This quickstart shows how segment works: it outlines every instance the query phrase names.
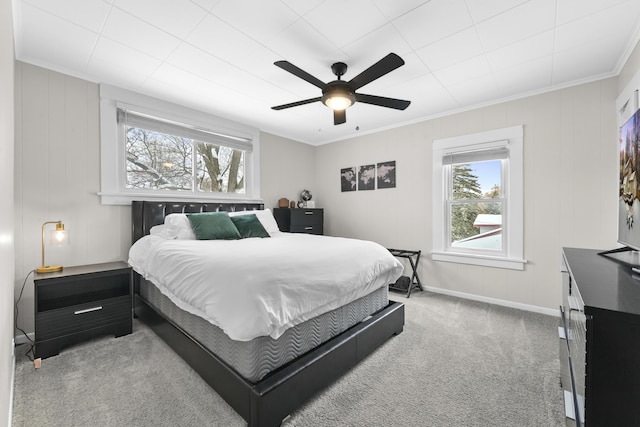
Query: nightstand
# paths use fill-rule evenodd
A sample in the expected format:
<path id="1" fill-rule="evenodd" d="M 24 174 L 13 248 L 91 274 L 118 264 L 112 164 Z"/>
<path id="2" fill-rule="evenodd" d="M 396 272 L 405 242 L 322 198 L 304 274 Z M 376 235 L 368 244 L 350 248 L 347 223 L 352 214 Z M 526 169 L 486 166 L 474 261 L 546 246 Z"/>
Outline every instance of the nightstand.
<path id="1" fill-rule="evenodd" d="M 323 235 L 323 209 L 319 208 L 274 208 L 273 213 L 280 230 L 286 232 Z"/>
<path id="2" fill-rule="evenodd" d="M 36 274 L 34 281 L 35 323 L 35 358 L 39 359 L 57 355 L 62 347 L 106 334 L 113 334 L 117 337 L 132 333 L 132 306 L 131 269 L 126 262 L 112 262 L 108 263 L 70 267 L 66 267 L 60 272 L 41 274 Z"/>

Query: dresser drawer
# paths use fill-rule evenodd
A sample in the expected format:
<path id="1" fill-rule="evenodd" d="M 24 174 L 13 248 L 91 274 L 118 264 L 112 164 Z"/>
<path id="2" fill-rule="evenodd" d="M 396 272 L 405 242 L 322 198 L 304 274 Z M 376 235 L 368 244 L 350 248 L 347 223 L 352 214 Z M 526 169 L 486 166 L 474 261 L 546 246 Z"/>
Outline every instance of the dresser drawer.
<path id="1" fill-rule="evenodd" d="M 310 209 L 298 208 L 293 209 L 287 208 L 275 208 L 273 213 L 280 230 L 284 232 L 301 233 L 323 235 L 324 210 L 321 208 L 308 208 Z"/>
<path id="2" fill-rule="evenodd" d="M 293 232 L 294 226 L 311 225 L 319 225 L 323 224 L 323 209 L 292 209 L 291 212 L 291 227 Z"/>
<path id="3" fill-rule="evenodd" d="M 302 233 L 322 235 L 323 233 L 323 224 L 300 225 L 293 225 L 292 223 L 290 230 L 293 233 Z"/>
<path id="4" fill-rule="evenodd" d="M 35 334 L 38 341 L 62 336 L 125 320 L 130 319 L 132 314 L 132 301 L 130 295 L 95 301 L 88 303 L 65 307 L 36 314 L 35 325 Z"/>

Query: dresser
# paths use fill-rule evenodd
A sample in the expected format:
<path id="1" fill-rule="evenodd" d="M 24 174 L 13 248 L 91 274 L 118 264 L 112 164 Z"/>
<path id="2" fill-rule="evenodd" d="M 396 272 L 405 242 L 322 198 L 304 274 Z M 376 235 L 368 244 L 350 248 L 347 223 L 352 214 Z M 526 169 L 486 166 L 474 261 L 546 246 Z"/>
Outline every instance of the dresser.
<path id="1" fill-rule="evenodd" d="M 132 308 L 131 269 L 126 262 L 112 262 L 100 264 L 66 267 L 60 272 L 37 274 L 34 279 L 35 323 L 35 358 L 39 359 L 56 355 L 65 346 L 106 334 L 113 334 L 115 337 L 132 333 Z"/>
<path id="2" fill-rule="evenodd" d="M 286 232 L 323 235 L 323 209 L 319 208 L 275 208 L 273 211 L 276 221 L 280 230 Z"/>
<path id="3" fill-rule="evenodd" d="M 640 411 L 638 407 L 640 400 L 640 274 L 637 278 L 630 266 L 616 262 L 589 249 L 564 248 L 562 274 L 563 297 L 559 330 L 560 342 L 561 382 L 564 391 L 567 425 L 594 427 L 603 426 L 640 426 Z"/>

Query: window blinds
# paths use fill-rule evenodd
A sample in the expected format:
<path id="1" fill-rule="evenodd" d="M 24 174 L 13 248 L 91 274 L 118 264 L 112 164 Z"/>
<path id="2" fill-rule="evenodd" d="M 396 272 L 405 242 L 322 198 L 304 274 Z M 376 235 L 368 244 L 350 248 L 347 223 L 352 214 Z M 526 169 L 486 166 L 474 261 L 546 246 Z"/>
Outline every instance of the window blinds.
<path id="1" fill-rule="evenodd" d="M 496 144 L 492 147 L 472 149 L 474 148 L 472 146 L 462 147 L 459 150 L 447 152 L 443 154 L 442 163 L 444 165 L 463 164 L 484 161 L 508 159 L 509 155 L 507 140 L 504 141 L 496 141 Z"/>
<path id="2" fill-rule="evenodd" d="M 135 127 L 145 129 L 156 132 L 192 139 L 196 141 L 226 146 L 232 148 L 249 152 L 253 150 L 252 139 L 229 135 L 185 124 L 158 118 L 140 113 L 118 108 L 117 111 L 118 124 L 123 124 L 128 127 Z"/>

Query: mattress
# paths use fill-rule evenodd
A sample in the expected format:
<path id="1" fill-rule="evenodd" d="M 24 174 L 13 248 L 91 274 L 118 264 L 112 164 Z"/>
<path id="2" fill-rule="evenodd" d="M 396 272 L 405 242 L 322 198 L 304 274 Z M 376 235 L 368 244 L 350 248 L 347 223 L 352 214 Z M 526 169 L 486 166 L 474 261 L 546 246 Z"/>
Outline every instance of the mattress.
<path id="1" fill-rule="evenodd" d="M 148 280 L 141 279 L 140 294 L 149 304 L 215 354 L 247 380 L 254 383 L 262 379 L 270 372 L 284 365 L 360 322 L 388 305 L 388 291 L 386 287 L 380 288 L 352 302 L 287 329 L 278 339 L 267 336 L 258 337 L 248 341 L 234 341 L 219 328 L 200 317 L 180 309 Z"/>
<path id="2" fill-rule="evenodd" d="M 269 238 L 251 238 L 231 240 L 216 239 L 205 240 L 169 239 L 154 235 L 143 236 L 130 247 L 128 262 L 137 273 L 152 282 L 180 308 L 198 316 L 219 327 L 234 341 L 248 341 L 261 336 L 269 336 L 276 339 L 288 328 L 344 305 L 396 281 L 403 271 L 402 264 L 386 249 L 375 242 L 337 237 L 279 232 Z"/>

